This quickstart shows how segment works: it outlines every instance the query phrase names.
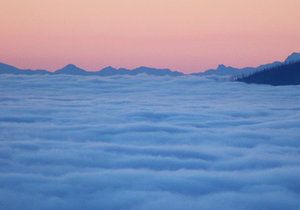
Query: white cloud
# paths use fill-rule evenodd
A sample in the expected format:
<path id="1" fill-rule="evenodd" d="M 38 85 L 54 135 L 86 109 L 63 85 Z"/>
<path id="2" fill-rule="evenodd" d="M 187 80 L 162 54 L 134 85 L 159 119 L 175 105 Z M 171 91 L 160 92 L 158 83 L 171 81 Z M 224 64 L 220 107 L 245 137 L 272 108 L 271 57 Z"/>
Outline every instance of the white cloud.
<path id="1" fill-rule="evenodd" d="M 275 87 L 214 80 L 197 77 L 158 77 L 144 76 L 110 77 L 50 76 L 23 76 L 1 75 L 0 80 L 0 209 L 140 209 L 144 210 L 161 209 L 192 209 L 300 209 L 300 186 L 299 182 L 300 172 L 300 86 Z"/>

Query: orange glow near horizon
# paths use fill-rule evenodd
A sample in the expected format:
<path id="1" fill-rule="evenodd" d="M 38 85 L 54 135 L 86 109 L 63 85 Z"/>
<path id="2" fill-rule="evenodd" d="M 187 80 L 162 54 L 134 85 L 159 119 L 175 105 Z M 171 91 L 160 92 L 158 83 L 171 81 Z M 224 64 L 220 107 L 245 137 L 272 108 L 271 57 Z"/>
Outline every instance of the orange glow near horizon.
<path id="1" fill-rule="evenodd" d="M 98 70 L 106 66 L 133 68 L 139 66 L 149 66 L 169 68 L 186 72 L 194 72 L 216 67 L 220 63 L 233 66 L 252 66 L 283 59 L 289 54 L 295 51 L 300 51 L 300 0 L 294 0 L 152 0 L 31 0 L 21 1 L 17 0 L 0 0 L 1 9 L 0 18 L 1 33 L 0 46 L 0 61 L 23 68 L 44 69 L 54 70 L 72 62 L 81 67 L 91 70 Z"/>

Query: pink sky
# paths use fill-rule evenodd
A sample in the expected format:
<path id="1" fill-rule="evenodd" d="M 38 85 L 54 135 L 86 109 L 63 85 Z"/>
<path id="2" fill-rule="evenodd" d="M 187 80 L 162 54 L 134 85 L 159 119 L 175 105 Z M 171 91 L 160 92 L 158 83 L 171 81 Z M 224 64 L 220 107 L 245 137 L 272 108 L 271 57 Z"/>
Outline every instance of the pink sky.
<path id="1" fill-rule="evenodd" d="M 145 66 L 164 67 L 187 72 L 194 72 L 216 67 L 220 63 L 237 67 L 248 66 L 254 66 L 276 60 L 283 60 L 290 52 L 300 51 L 300 0 L 294 0 L 25 0 L 0 0 L 0 17 L 1 34 L 0 41 L 0 61 L 24 68 L 40 68 L 52 70 L 59 68 L 69 63 L 73 63 L 89 70 L 98 70 L 103 67 L 108 66 L 132 68 L 143 65 Z"/>

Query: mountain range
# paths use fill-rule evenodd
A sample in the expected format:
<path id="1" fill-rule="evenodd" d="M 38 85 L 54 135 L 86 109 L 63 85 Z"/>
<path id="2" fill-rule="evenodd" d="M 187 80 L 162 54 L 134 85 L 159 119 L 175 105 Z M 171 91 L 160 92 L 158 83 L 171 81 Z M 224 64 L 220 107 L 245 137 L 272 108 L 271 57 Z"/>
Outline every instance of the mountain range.
<path id="1" fill-rule="evenodd" d="M 241 77 L 236 79 L 236 81 L 248 83 L 261 84 L 266 84 L 275 86 L 290 85 L 300 85 L 300 61 L 292 60 L 289 61 L 291 62 L 287 62 L 284 64 L 267 69 L 260 71 L 254 73 L 250 75 Z"/>
<path id="2" fill-rule="evenodd" d="M 28 75 L 41 74 L 58 75 L 56 74 L 71 75 L 95 75 L 102 76 L 125 75 L 132 75 L 145 74 L 159 76 L 167 76 L 165 75 L 174 76 L 178 76 L 185 75 L 182 73 L 177 71 L 173 71 L 169 69 L 161 69 L 148 67 L 144 67 L 144 66 L 133 69 L 129 69 L 121 68 L 117 69 L 110 66 L 102 69 L 98 71 L 87 71 L 81 68 L 80 68 L 73 64 L 69 64 L 64 67 L 53 72 L 52 72 L 45 70 L 36 70 L 24 69 L 20 69 L 11 65 L 0 63 L 0 74 L 23 74 Z"/>
<path id="3" fill-rule="evenodd" d="M 98 71 L 88 71 L 84 69 L 80 68 L 73 64 L 69 64 L 62 68 L 52 72 L 45 70 L 41 70 L 21 69 L 8 64 L 0 63 L 0 74 L 24 74 L 28 75 L 41 74 L 47 74 L 54 75 L 58 74 L 71 75 L 94 75 L 103 76 L 126 75 L 133 75 L 144 74 L 158 76 L 181 76 L 186 74 L 181 72 L 168 69 L 162 69 L 142 66 L 137 68 L 131 69 L 122 68 L 106 67 Z M 274 67 L 284 64 L 300 61 L 300 53 L 291 53 L 283 62 L 277 61 L 267 64 L 261 65 L 257 67 L 251 67 L 237 68 L 229 66 L 220 65 L 215 69 L 210 69 L 203 72 L 193 73 L 189 75 L 202 76 L 236 76 L 249 75 L 254 73 L 260 71 Z"/>
<path id="4" fill-rule="evenodd" d="M 249 75 L 254 73 L 260 71 L 278 66 L 282 65 L 283 64 L 291 63 L 293 62 L 300 61 L 300 53 L 298 53 L 294 52 L 286 58 L 283 62 L 277 61 L 268 64 L 264 64 L 256 67 L 251 67 L 237 68 L 229 66 L 221 65 L 218 66 L 217 69 L 210 69 L 206 71 L 197 73 L 192 73 L 192 75 L 207 76 L 211 75 L 230 76 L 236 76 Z"/>

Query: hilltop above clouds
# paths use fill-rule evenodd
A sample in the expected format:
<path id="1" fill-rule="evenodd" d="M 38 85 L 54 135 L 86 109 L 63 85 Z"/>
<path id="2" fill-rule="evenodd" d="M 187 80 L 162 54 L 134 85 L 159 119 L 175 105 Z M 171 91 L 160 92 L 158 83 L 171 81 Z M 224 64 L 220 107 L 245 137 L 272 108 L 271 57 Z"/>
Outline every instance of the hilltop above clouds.
<path id="1" fill-rule="evenodd" d="M 115 68 L 111 66 L 106 67 L 98 71 L 88 71 L 77 66 L 73 64 L 69 64 L 62 68 L 52 72 L 45 70 L 39 70 L 21 69 L 8 64 L 0 63 L 0 74 L 24 74 L 28 75 L 39 74 L 48 74 L 53 75 L 57 74 L 72 75 L 81 75 L 88 76 L 86 75 L 103 76 L 126 75 L 137 75 L 141 74 L 157 76 L 178 76 L 187 75 L 181 72 L 168 69 L 157 68 L 149 67 L 142 66 L 137 68 L 132 69 L 120 68 Z M 248 75 L 258 71 L 277 66 L 286 63 L 291 62 L 300 61 L 300 53 L 292 53 L 283 62 L 277 61 L 268 64 L 264 64 L 257 67 L 251 67 L 237 68 L 221 64 L 215 69 L 211 69 L 201 72 L 189 74 L 196 76 L 235 76 Z"/>

